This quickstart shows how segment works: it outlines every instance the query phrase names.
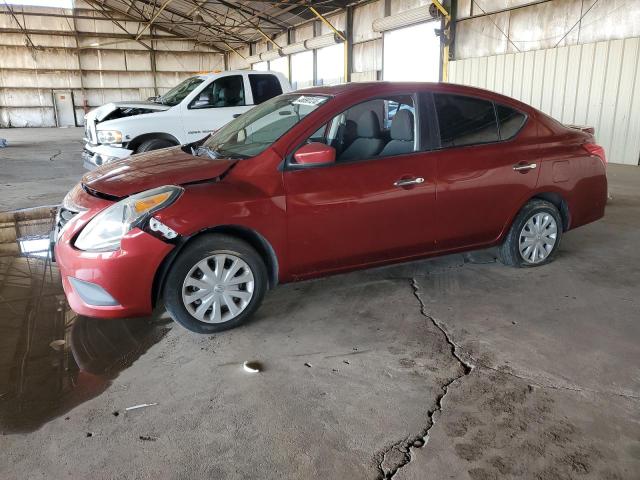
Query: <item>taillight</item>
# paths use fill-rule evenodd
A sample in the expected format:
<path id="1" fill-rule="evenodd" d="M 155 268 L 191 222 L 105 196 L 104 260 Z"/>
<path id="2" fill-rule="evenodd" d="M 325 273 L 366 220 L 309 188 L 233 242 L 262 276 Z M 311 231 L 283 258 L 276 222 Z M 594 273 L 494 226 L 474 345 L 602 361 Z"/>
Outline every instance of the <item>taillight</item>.
<path id="1" fill-rule="evenodd" d="M 587 143 L 582 146 L 589 154 L 594 155 L 599 157 L 605 166 L 607 165 L 607 161 L 604 149 L 603 147 L 596 144 L 591 143 Z"/>

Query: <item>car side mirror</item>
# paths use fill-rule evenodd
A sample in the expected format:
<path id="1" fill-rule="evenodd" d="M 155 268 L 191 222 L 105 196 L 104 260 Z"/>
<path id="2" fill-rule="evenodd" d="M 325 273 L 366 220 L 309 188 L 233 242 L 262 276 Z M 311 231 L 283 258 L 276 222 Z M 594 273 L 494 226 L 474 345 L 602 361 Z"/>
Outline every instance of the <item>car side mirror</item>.
<path id="1" fill-rule="evenodd" d="M 191 108 L 197 109 L 200 108 L 205 108 L 211 105 L 208 99 L 197 99 L 192 103 Z"/>
<path id="2" fill-rule="evenodd" d="M 299 148 L 294 155 L 294 158 L 297 164 L 304 165 L 312 165 L 334 163 L 336 158 L 336 150 L 331 146 L 318 142 L 314 142 L 312 143 L 306 144 Z"/>

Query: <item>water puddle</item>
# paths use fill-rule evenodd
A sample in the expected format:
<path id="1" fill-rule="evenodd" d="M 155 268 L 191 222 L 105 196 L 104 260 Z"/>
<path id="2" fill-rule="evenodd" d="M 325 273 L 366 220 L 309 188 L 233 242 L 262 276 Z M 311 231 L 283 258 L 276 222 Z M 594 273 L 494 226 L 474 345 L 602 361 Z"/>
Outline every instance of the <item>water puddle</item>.
<path id="1" fill-rule="evenodd" d="M 0 433 L 26 432 L 36 430 L 48 421 L 66 413 L 78 405 L 103 393 L 119 373 L 130 366 L 152 345 L 158 342 L 169 329 L 167 323 L 155 318 L 112 320 L 94 319 L 75 315 L 66 302 L 57 268 L 48 255 L 48 236 L 53 220 L 51 212 L 0 213 Z"/>

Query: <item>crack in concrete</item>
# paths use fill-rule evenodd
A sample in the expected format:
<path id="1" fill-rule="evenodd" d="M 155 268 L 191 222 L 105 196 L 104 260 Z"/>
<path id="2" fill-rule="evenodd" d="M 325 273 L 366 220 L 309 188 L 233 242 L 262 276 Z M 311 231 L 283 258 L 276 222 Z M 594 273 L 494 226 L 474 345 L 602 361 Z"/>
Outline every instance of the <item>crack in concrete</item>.
<path id="1" fill-rule="evenodd" d="M 465 354 L 476 366 L 480 367 L 519 379 L 539 388 L 558 390 L 563 390 L 582 393 L 590 393 L 609 396 L 617 396 L 628 399 L 636 400 L 640 400 L 640 395 L 617 392 L 603 391 L 577 386 L 561 385 L 542 383 L 538 380 L 520 375 L 504 368 L 496 367 L 487 364 L 475 358 L 471 355 L 465 352 Z"/>
<path id="2" fill-rule="evenodd" d="M 378 457 L 378 470 L 381 479 L 389 479 L 393 478 L 395 474 L 412 460 L 411 448 L 423 448 L 428 444 L 430 430 L 435 424 L 435 415 L 442 410 L 443 401 L 448 392 L 448 388 L 455 382 L 470 374 L 475 367 L 474 365 L 464 360 L 459 354 L 460 347 L 451 339 L 445 327 L 426 311 L 426 307 L 418 293 L 420 288 L 415 278 L 410 278 L 411 286 L 415 297 L 419 302 L 421 314 L 430 321 L 441 332 L 450 348 L 451 353 L 460 365 L 462 369 L 462 373 L 456 376 L 441 386 L 442 393 L 436 399 L 436 405 L 434 409 L 429 411 L 427 417 L 427 423 L 424 429 L 415 437 L 408 437 L 392 445 L 383 451 Z M 385 461 L 394 453 L 398 453 L 401 458 L 393 466 L 385 467 Z"/>
<path id="3" fill-rule="evenodd" d="M 429 440 L 429 434 L 436 421 L 436 414 L 442 413 L 443 401 L 451 385 L 472 372 L 476 367 L 480 367 L 513 377 L 537 387 L 575 392 L 617 396 L 633 400 L 640 400 L 640 396 L 633 394 L 628 394 L 617 392 L 608 392 L 585 388 L 541 383 L 534 379 L 519 375 L 503 368 L 496 367 L 486 364 L 480 360 L 475 358 L 454 341 L 448 332 L 445 326 L 426 311 L 426 306 L 419 294 L 420 288 L 415 278 L 410 278 L 414 296 L 419 302 L 421 314 L 429 320 L 441 332 L 450 348 L 451 354 L 455 358 L 462 368 L 462 373 L 456 376 L 441 386 L 442 392 L 436 399 L 436 408 L 427 412 L 427 423 L 424 429 L 415 437 L 407 437 L 389 446 L 376 456 L 377 466 L 380 479 L 392 479 L 398 471 L 412 461 L 411 448 L 424 448 Z M 399 458 L 393 462 L 391 458 L 395 453 Z M 391 464 L 389 467 L 384 464 Z"/>
<path id="4" fill-rule="evenodd" d="M 49 160 L 52 161 L 58 156 L 62 154 L 62 150 L 59 150 L 58 152 L 51 156 L 50 156 Z"/>

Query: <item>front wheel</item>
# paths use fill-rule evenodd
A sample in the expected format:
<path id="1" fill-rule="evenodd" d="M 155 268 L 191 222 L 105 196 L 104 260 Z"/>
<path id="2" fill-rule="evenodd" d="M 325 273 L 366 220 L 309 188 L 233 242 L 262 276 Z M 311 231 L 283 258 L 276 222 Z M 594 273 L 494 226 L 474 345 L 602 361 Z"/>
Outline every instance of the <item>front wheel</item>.
<path id="1" fill-rule="evenodd" d="M 234 237 L 220 234 L 207 234 L 194 239 L 177 258 L 168 274 L 163 291 L 164 303 L 169 313 L 174 320 L 192 332 L 204 334 L 213 333 L 236 327 L 245 321 L 257 310 L 267 290 L 268 278 L 264 262 L 258 253 L 247 243 Z"/>
<path id="2" fill-rule="evenodd" d="M 142 153 L 146 152 L 170 147 L 175 146 L 175 143 L 165 139 L 159 138 L 154 138 L 147 140 L 139 145 L 136 150 L 136 153 Z"/>
<path id="3" fill-rule="evenodd" d="M 533 199 L 526 204 L 517 215 L 503 243 L 499 248 L 498 255 L 501 262 L 514 267 L 529 267 L 543 265 L 552 261 L 559 247 L 563 229 L 562 219 L 558 210 L 552 203 L 539 199 Z"/>

